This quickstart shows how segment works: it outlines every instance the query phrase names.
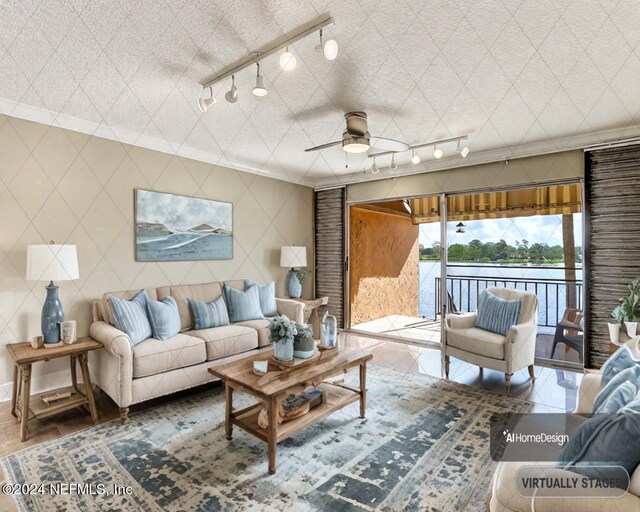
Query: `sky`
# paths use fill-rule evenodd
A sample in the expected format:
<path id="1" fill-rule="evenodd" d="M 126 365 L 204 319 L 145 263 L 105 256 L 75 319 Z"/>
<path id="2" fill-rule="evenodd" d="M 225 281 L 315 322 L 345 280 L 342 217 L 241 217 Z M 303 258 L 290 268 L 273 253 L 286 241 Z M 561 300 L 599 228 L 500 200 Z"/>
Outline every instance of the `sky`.
<path id="1" fill-rule="evenodd" d="M 457 221 L 448 223 L 447 234 L 449 245 L 456 243 L 467 244 L 473 239 L 477 239 L 483 242 L 497 242 L 502 238 L 509 244 L 515 246 L 515 241 L 525 239 L 531 243 L 546 243 L 551 246 L 562 245 L 562 215 L 539 215 L 535 216 L 506 219 L 492 219 L 463 222 L 466 226 L 466 232 L 462 234 L 454 232 Z M 420 224 L 420 238 L 419 243 L 427 247 L 440 240 L 440 223 Z M 577 247 L 582 245 L 582 221 L 581 214 L 574 214 L 574 234 Z"/>
<path id="2" fill-rule="evenodd" d="M 185 196 L 141 190 L 136 190 L 136 221 L 164 224 L 168 228 L 178 230 L 186 230 L 204 223 L 208 224 L 215 228 L 222 228 L 232 231 L 232 204 L 228 203 L 195 198 Z"/>

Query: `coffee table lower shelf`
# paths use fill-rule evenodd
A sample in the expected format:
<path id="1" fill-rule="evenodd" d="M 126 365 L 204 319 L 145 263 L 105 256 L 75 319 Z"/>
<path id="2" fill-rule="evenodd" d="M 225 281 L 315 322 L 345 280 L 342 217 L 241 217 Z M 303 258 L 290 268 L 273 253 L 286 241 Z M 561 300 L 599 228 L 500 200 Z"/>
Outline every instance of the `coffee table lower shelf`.
<path id="1" fill-rule="evenodd" d="M 312 409 L 306 414 L 298 418 L 277 425 L 276 443 L 279 443 L 299 431 L 349 404 L 360 400 L 361 396 L 360 390 L 326 382 L 316 386 L 325 392 L 326 401 Z M 260 402 L 245 409 L 232 413 L 231 418 L 232 423 L 265 442 L 268 442 L 268 431 L 258 426 L 258 416 L 265 405 Z"/>

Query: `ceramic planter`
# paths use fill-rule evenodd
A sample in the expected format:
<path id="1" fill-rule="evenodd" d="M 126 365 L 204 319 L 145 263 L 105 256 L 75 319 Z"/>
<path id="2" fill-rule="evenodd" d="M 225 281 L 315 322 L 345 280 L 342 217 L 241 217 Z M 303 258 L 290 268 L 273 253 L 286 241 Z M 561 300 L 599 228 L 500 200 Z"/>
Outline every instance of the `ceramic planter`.
<path id="1" fill-rule="evenodd" d="M 297 335 L 294 344 L 294 357 L 303 359 L 307 359 L 311 357 L 315 354 L 315 343 L 312 337 L 298 337 Z"/>
<path id="2" fill-rule="evenodd" d="M 276 360 L 283 361 L 290 361 L 294 358 L 294 353 L 293 340 L 289 339 L 290 340 L 285 340 L 277 341 L 273 343 L 274 347 L 274 356 Z"/>
<path id="3" fill-rule="evenodd" d="M 615 344 L 619 343 L 620 339 L 621 324 L 619 323 L 615 323 L 609 322 L 608 324 L 610 339 L 611 342 Z"/>
<path id="4" fill-rule="evenodd" d="M 626 321 L 624 322 L 627 333 L 627 335 L 631 338 L 636 337 L 638 322 L 630 322 Z"/>

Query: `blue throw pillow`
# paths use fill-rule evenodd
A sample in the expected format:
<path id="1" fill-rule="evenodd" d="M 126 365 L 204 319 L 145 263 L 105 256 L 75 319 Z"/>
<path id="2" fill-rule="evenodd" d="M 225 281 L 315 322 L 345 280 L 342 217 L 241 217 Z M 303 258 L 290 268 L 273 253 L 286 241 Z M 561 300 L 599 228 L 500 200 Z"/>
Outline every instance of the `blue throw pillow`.
<path id="1" fill-rule="evenodd" d="M 152 336 L 152 331 L 150 323 L 147 316 L 147 303 L 149 299 L 147 292 L 143 289 L 134 297 L 130 300 L 123 299 L 110 295 L 108 298 L 113 314 L 115 322 L 117 328 L 125 333 L 129 338 L 132 346 Z"/>
<path id="2" fill-rule="evenodd" d="M 259 290 L 257 285 L 249 286 L 244 292 L 224 284 L 223 291 L 229 314 L 230 321 L 233 323 L 252 320 L 264 319 L 260 305 Z"/>
<path id="3" fill-rule="evenodd" d="M 622 407 L 635 398 L 638 388 L 640 388 L 640 365 L 634 365 L 634 366 L 623 370 L 612 378 L 601 390 L 594 401 L 593 413 L 606 412 L 618 412 L 618 410 L 611 410 L 617 403 Z M 609 402 L 609 398 L 614 395 L 613 399 Z M 607 404 L 606 410 L 602 409 Z M 629 389 L 630 385 L 634 389 Z M 626 402 L 622 403 L 623 399 Z"/>
<path id="4" fill-rule="evenodd" d="M 510 328 L 517 323 L 522 306 L 522 300 L 505 300 L 492 294 L 484 289 L 479 298 L 477 317 L 475 326 L 480 329 L 492 332 L 506 336 Z"/>
<path id="5" fill-rule="evenodd" d="M 221 296 L 208 303 L 195 300 L 188 299 L 189 306 L 192 314 L 194 329 L 197 330 L 229 325 L 229 317 L 223 296 Z"/>
<path id="6" fill-rule="evenodd" d="M 181 330 L 181 324 L 177 304 L 173 297 L 169 296 L 157 301 L 148 298 L 147 305 L 147 311 L 154 338 L 160 340 L 166 340 L 176 335 Z"/>
<path id="7" fill-rule="evenodd" d="M 593 415 L 594 416 L 579 426 L 561 452 L 558 458 L 558 466 L 562 467 L 591 478 L 606 479 L 619 474 L 613 466 L 623 466 L 630 476 L 640 464 L 640 445 L 637 441 L 640 437 L 640 414 Z"/>
<path id="8" fill-rule="evenodd" d="M 258 286 L 261 310 L 264 317 L 272 317 L 277 316 L 277 307 L 275 291 L 275 282 L 273 281 L 265 285 L 259 285 L 250 280 L 245 280 L 245 289 L 247 289 L 251 286 L 254 285 Z"/>
<path id="9" fill-rule="evenodd" d="M 630 349 L 627 345 L 624 345 L 606 360 L 601 369 L 601 379 L 603 388 L 616 375 L 625 369 L 634 367 L 640 365 L 640 361 L 634 359 Z"/>

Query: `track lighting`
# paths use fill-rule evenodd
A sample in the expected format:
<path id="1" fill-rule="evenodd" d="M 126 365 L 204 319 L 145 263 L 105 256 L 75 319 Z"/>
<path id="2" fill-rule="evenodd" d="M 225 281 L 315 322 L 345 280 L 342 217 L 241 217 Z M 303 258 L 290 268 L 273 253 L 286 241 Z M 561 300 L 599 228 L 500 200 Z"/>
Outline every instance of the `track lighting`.
<path id="1" fill-rule="evenodd" d="M 465 233 L 466 231 L 466 227 L 464 223 L 463 222 L 459 222 L 456 226 L 456 233 Z"/>
<path id="2" fill-rule="evenodd" d="M 396 170 L 398 167 L 395 161 L 395 153 L 393 153 L 392 156 L 390 167 L 391 170 Z"/>
<path id="3" fill-rule="evenodd" d="M 226 92 L 225 97 L 225 98 L 227 102 L 232 104 L 237 102 L 238 100 L 238 94 L 237 89 L 235 85 L 235 75 L 232 75 L 232 85 L 230 89 Z"/>
<path id="4" fill-rule="evenodd" d="M 337 42 L 333 37 L 323 42 L 323 32 L 320 28 L 319 34 L 320 40 L 319 44 L 315 46 L 315 52 L 322 52 L 324 56 L 327 60 L 333 60 L 337 58 L 339 48 Z"/>
<path id="5" fill-rule="evenodd" d="M 262 76 L 260 74 L 260 62 L 256 63 L 257 67 L 256 86 L 252 89 L 252 94 L 257 97 L 262 97 L 267 96 L 268 92 L 264 85 L 264 81 Z"/>
<path id="6" fill-rule="evenodd" d="M 419 164 L 422 161 L 417 153 L 416 155 L 415 148 L 412 153 L 412 156 L 411 163 L 415 165 Z"/>
<path id="7" fill-rule="evenodd" d="M 375 157 L 371 168 L 371 172 L 372 174 L 376 174 L 380 172 L 380 170 L 378 166 L 377 165 Z"/>
<path id="8" fill-rule="evenodd" d="M 462 158 L 466 158 L 468 155 L 470 151 L 469 147 L 465 145 L 461 150 L 460 145 L 460 140 L 458 140 L 457 147 L 459 153 Z"/>
<path id="9" fill-rule="evenodd" d="M 198 101 L 198 106 L 199 108 L 203 113 L 207 111 L 210 106 L 216 103 L 216 100 L 213 94 L 211 86 L 209 89 L 210 93 L 210 98 L 200 98 Z"/>
<path id="10" fill-rule="evenodd" d="M 433 154 L 436 159 L 439 159 L 443 157 L 443 153 L 444 154 L 442 150 L 437 148 L 437 145 L 434 145 L 434 152 Z"/>
<path id="11" fill-rule="evenodd" d="M 289 51 L 287 46 L 285 52 L 280 56 L 279 63 L 281 67 L 284 71 L 290 71 L 296 68 L 297 62 L 295 55 Z"/>

